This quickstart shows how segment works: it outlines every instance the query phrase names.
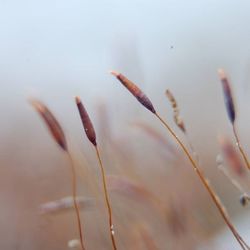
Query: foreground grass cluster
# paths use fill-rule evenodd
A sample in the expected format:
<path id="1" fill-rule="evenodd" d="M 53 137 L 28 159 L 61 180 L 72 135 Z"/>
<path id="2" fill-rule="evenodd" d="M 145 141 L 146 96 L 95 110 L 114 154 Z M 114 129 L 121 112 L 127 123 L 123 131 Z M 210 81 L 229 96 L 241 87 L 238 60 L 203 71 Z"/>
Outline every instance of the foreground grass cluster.
<path id="1" fill-rule="evenodd" d="M 183 142 L 176 133 L 162 117 L 149 99 L 139 87 L 120 73 L 113 71 L 110 73 L 115 76 L 139 102 L 141 104 L 154 115 L 157 120 L 161 123 L 182 151 L 205 189 L 208 193 L 218 212 L 222 218 L 241 248 L 245 250 L 250 248 L 245 240 L 241 236 L 232 223 L 230 218 L 215 191 L 211 186 L 201 169 L 199 157 L 189 139 L 186 127 L 180 115 L 179 108 L 175 99 L 170 90 L 166 90 L 166 95 L 172 105 L 175 124 L 185 136 L 187 142 Z M 77 221 L 79 235 L 79 239 L 72 243 L 78 245 L 82 250 L 87 249 L 86 244 L 84 230 L 84 219 L 82 220 L 80 214 L 80 200 L 77 196 L 77 181 L 74 161 L 69 149 L 66 137 L 60 124 L 45 104 L 38 100 L 32 98 L 31 104 L 41 116 L 46 124 L 54 139 L 66 155 L 68 159 L 72 175 L 72 199 Z M 83 127 L 88 139 L 95 149 L 96 157 L 100 168 L 104 193 L 104 198 L 106 206 L 108 222 L 107 229 L 109 233 L 111 242 L 113 249 L 119 249 L 119 242 L 116 238 L 116 225 L 113 221 L 112 204 L 110 200 L 107 184 L 107 176 L 105 172 L 94 127 L 86 110 L 79 97 L 75 97 L 75 101 L 82 123 Z M 229 81 L 224 71 L 220 70 L 218 71 L 222 86 L 227 111 L 236 142 L 236 144 L 248 170 L 250 170 L 250 165 L 245 152 L 240 142 L 235 123 L 236 119 L 236 115 L 232 93 Z M 231 177 L 218 159 L 218 164 L 223 172 L 232 184 L 238 188 L 242 192 L 241 201 L 242 205 L 246 205 L 249 200 L 249 196 L 244 191 L 239 183 Z M 158 243 L 153 236 L 148 235 L 148 233 L 144 232 L 145 243 L 148 249 L 158 249 Z M 224 148 L 228 158 L 237 161 L 237 156 L 232 148 L 223 139 L 221 143 Z M 181 222 L 181 215 L 177 214 L 172 226 L 178 227 L 179 219 Z M 236 167 L 237 171 L 242 171 L 236 161 Z M 126 234 L 121 235 L 126 242 Z M 125 185 L 130 185 L 130 183 L 125 183 Z M 134 188 L 133 184 L 130 188 Z"/>

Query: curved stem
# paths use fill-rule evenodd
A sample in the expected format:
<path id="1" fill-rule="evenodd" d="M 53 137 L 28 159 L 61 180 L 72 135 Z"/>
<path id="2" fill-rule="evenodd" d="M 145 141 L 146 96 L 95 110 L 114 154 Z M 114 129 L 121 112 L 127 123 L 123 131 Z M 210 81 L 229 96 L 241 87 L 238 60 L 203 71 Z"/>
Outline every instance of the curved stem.
<path id="1" fill-rule="evenodd" d="M 110 235 L 112 242 L 113 249 L 115 250 L 117 249 L 115 240 L 114 235 L 115 232 L 114 229 L 112 218 L 112 211 L 111 206 L 109 200 L 109 198 L 107 188 L 105 171 L 103 166 L 99 151 L 97 146 L 95 146 L 96 153 L 98 160 L 102 175 L 103 186 L 104 190 L 106 205 L 108 210 L 109 220 L 109 229 Z"/>
<path id="2" fill-rule="evenodd" d="M 78 204 L 76 200 L 76 174 L 74 164 L 74 162 L 70 153 L 68 151 L 67 153 L 69 160 L 71 168 L 72 178 L 72 189 L 73 201 L 76 214 L 78 226 L 79 235 L 80 239 L 81 249 L 84 250 L 85 250 L 85 248 L 83 242 L 83 236 L 81 226 L 80 212 L 79 209 Z"/>
<path id="3" fill-rule="evenodd" d="M 190 154 L 187 149 L 168 124 L 156 113 L 155 115 L 170 133 L 174 138 L 182 149 L 188 158 L 191 163 L 194 170 L 196 172 L 202 183 L 208 192 L 217 208 L 225 222 L 240 245 L 242 249 L 250 249 L 248 245 L 246 243 L 238 233 L 230 221 L 226 213 L 224 208 L 221 203 L 219 199 L 211 187 L 196 163 Z"/>
<path id="4" fill-rule="evenodd" d="M 235 123 L 233 123 L 233 131 L 235 139 L 236 139 L 236 143 L 244 160 L 246 165 L 247 165 L 247 166 L 250 171 L 250 164 L 246 155 L 241 145 L 238 135 L 236 130 Z"/>

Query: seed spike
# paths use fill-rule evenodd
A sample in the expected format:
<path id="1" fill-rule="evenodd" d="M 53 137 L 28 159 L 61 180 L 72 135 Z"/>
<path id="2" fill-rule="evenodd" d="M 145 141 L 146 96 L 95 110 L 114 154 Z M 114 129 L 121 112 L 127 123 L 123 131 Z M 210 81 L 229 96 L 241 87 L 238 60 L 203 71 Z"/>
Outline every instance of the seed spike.
<path id="1" fill-rule="evenodd" d="M 250 170 L 250 163 L 246 154 L 241 144 L 236 128 L 235 122 L 236 114 L 231 90 L 229 81 L 223 69 L 219 69 L 218 72 L 219 76 L 221 80 L 224 94 L 224 98 L 227 110 L 228 115 L 233 127 L 233 131 L 236 142 L 240 152 L 248 169 Z"/>
<path id="2" fill-rule="evenodd" d="M 63 131 L 62 128 L 57 120 L 50 110 L 48 109 L 46 105 L 45 105 L 40 101 L 35 99 L 31 99 L 29 100 L 31 104 L 43 119 L 48 128 L 51 133 L 51 134 L 59 146 L 65 151 L 67 151 L 67 144 L 65 136 Z"/>
<path id="3" fill-rule="evenodd" d="M 80 97 L 76 96 L 75 99 L 82 122 L 85 132 L 90 142 L 95 146 L 97 145 L 96 138 L 96 136 L 94 128 L 89 116 L 84 106 L 81 101 Z"/>
<path id="4" fill-rule="evenodd" d="M 176 124 L 179 128 L 185 135 L 186 131 L 185 125 L 182 118 L 181 118 L 177 102 L 175 98 L 169 89 L 167 89 L 165 93 L 170 102 L 173 109 L 173 112 L 174 120 Z"/>
<path id="5" fill-rule="evenodd" d="M 228 78 L 226 75 L 226 74 L 223 69 L 219 69 L 218 72 L 218 74 L 220 78 L 222 85 L 224 95 L 224 99 L 228 115 L 229 119 L 232 124 L 234 124 L 236 116 L 235 107 L 234 102 L 230 85 Z"/>
<path id="6" fill-rule="evenodd" d="M 110 71 L 110 73 L 114 76 L 130 91 L 136 98 L 141 104 L 153 113 L 155 114 L 156 112 L 152 103 L 142 90 L 135 84 L 123 75 L 122 74 L 115 71 Z"/>

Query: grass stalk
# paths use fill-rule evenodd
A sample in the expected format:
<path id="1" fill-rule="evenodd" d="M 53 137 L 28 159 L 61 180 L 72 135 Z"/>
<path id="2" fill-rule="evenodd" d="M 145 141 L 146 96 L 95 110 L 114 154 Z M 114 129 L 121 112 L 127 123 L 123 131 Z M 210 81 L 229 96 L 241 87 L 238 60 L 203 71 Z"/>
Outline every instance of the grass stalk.
<path id="1" fill-rule="evenodd" d="M 244 151 L 244 150 L 240 142 L 240 141 L 236 128 L 235 123 L 232 124 L 233 129 L 233 133 L 236 141 L 236 144 L 241 154 L 248 169 L 250 170 L 250 164 L 245 152 Z"/>
<path id="2" fill-rule="evenodd" d="M 79 96 L 75 97 L 75 100 L 84 129 L 85 132 L 87 137 L 92 144 L 95 148 L 96 153 L 98 160 L 99 165 L 101 170 L 104 192 L 106 205 L 108 211 L 109 221 L 109 231 L 112 243 L 113 249 L 115 250 L 117 249 L 114 234 L 114 228 L 112 218 L 112 211 L 111 206 L 109 200 L 106 182 L 106 177 L 105 172 L 97 144 L 95 130 L 90 118 Z"/>
<path id="3" fill-rule="evenodd" d="M 81 247 L 82 250 L 86 250 L 85 249 L 83 241 L 83 235 L 81 225 L 80 211 L 79 208 L 76 198 L 77 194 L 76 175 L 75 167 L 73 159 L 71 154 L 67 150 L 67 154 L 71 169 L 72 177 L 72 193 L 74 206 L 76 214 L 77 221 L 79 234 L 80 241 Z"/>
<path id="4" fill-rule="evenodd" d="M 106 205 L 108 210 L 109 222 L 109 228 L 110 236 L 112 243 L 113 249 L 116 250 L 117 248 L 114 235 L 115 234 L 113 222 L 112 215 L 112 209 L 110 204 L 109 199 L 107 188 L 106 176 L 104 167 L 101 159 L 99 150 L 97 146 L 95 146 L 96 156 L 97 154 L 98 161 L 101 171 L 102 176 L 102 180 L 104 192 Z"/>

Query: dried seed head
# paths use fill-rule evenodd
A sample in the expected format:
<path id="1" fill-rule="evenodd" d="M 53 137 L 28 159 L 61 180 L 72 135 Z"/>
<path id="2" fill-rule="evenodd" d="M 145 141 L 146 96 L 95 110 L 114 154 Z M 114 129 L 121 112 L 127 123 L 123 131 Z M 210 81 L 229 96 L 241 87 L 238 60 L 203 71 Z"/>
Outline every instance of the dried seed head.
<path id="1" fill-rule="evenodd" d="M 224 95 L 224 99 L 228 115 L 229 118 L 232 124 L 234 123 L 235 119 L 236 116 L 234 103 L 231 89 L 229 81 L 223 69 L 219 69 L 218 72 L 222 85 Z"/>
<path id="2" fill-rule="evenodd" d="M 183 121 L 181 117 L 180 118 L 179 109 L 177 103 L 173 95 L 170 91 L 171 90 L 166 90 L 166 92 L 165 93 L 170 102 L 173 109 L 173 112 L 174 120 L 176 124 L 181 130 L 184 133 L 186 133 L 186 129 Z"/>
<path id="3" fill-rule="evenodd" d="M 242 206 L 246 206 L 249 202 L 250 201 L 250 197 L 245 193 L 241 195 L 240 198 L 240 202 Z"/>
<path id="4" fill-rule="evenodd" d="M 90 142 L 95 146 L 97 145 L 96 140 L 96 136 L 94 128 L 87 112 L 81 101 L 81 99 L 77 96 L 75 99 L 78 109 L 82 122 L 85 132 Z"/>
<path id="5" fill-rule="evenodd" d="M 123 75 L 114 71 L 109 72 L 116 77 L 129 91 L 133 94 L 140 103 L 153 113 L 155 114 L 156 112 L 151 101 L 149 99 L 141 90 L 141 89 Z"/>
<path id="6" fill-rule="evenodd" d="M 63 150 L 67 151 L 67 144 L 65 136 L 63 131 L 59 123 L 49 109 L 40 101 L 33 99 L 31 99 L 30 102 L 32 106 L 33 106 L 43 119 L 52 135 L 55 140 Z"/>

